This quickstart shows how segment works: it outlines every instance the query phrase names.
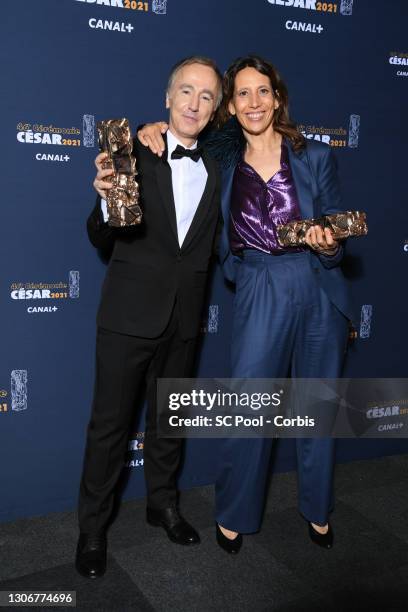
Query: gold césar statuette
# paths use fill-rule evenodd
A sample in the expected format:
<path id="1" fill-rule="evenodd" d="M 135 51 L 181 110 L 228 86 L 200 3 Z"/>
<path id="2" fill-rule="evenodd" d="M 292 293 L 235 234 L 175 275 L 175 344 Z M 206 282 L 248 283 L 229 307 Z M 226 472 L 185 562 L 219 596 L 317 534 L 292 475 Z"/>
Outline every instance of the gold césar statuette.
<path id="1" fill-rule="evenodd" d="M 108 153 L 108 157 L 103 164 L 103 168 L 113 168 L 114 175 L 105 179 L 113 184 L 112 188 L 107 191 L 107 199 L 108 225 L 114 227 L 126 227 L 140 224 L 142 219 L 142 211 L 139 204 L 139 186 L 135 179 L 136 173 L 136 159 L 132 154 L 133 142 L 127 118 L 102 120 L 97 124 L 100 150 Z"/>
<path id="2" fill-rule="evenodd" d="M 340 213 L 326 215 L 319 218 L 293 221 L 284 225 L 277 225 L 278 241 L 282 247 L 298 246 L 305 245 L 305 236 L 308 229 L 314 225 L 319 225 L 323 228 L 330 228 L 334 239 L 339 240 L 354 236 L 362 236 L 367 234 L 368 230 L 366 220 L 366 213 L 359 211 L 348 211 Z"/>

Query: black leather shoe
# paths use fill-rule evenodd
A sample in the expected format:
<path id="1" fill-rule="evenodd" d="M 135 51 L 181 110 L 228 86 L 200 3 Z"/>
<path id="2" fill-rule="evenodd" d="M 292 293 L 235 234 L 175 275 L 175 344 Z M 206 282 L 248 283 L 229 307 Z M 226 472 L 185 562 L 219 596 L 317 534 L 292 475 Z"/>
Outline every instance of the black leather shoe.
<path id="1" fill-rule="evenodd" d="M 329 522 L 328 526 L 328 530 L 326 534 L 321 534 L 315 530 L 310 522 L 308 523 L 309 529 L 309 533 L 310 537 L 313 542 L 321 547 L 328 549 L 332 548 L 334 536 L 333 531 Z"/>
<path id="2" fill-rule="evenodd" d="M 75 565 L 78 572 L 83 576 L 89 578 L 96 578 L 104 575 L 106 568 L 107 542 L 105 532 L 101 532 L 96 534 L 80 534 L 77 548 Z"/>
<path id="3" fill-rule="evenodd" d="M 146 515 L 146 519 L 149 524 L 153 526 L 160 526 L 164 528 L 170 540 L 175 543 L 183 545 L 200 544 L 200 539 L 199 535 L 196 531 L 180 514 L 175 505 L 167 508 L 158 510 L 150 508 L 147 508 Z"/>
<path id="4" fill-rule="evenodd" d="M 217 542 L 222 549 L 231 554 L 238 554 L 239 551 L 242 545 L 243 537 L 242 539 L 242 534 L 238 533 L 238 534 L 234 539 L 230 539 L 225 536 L 222 532 L 217 522 L 216 524 L 216 538 Z"/>

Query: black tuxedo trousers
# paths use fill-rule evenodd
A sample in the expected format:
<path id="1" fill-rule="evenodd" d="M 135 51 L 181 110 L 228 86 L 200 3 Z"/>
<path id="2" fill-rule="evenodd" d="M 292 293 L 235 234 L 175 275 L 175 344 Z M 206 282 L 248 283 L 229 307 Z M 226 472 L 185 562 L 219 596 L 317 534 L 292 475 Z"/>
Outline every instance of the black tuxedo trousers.
<path id="1" fill-rule="evenodd" d="M 83 474 L 80 491 L 79 522 L 81 532 L 88 533 L 105 530 L 112 513 L 115 489 L 122 469 L 128 443 L 130 426 L 134 417 L 141 388 L 146 384 L 147 409 L 144 448 L 144 466 L 148 507 L 160 509 L 176 504 L 176 478 L 182 451 L 182 439 L 157 437 L 157 378 L 164 377 L 173 378 L 190 377 L 196 339 L 183 340 L 180 335 L 177 311 L 175 307 L 167 328 L 159 338 L 151 339 L 119 334 L 102 328 L 97 329 L 97 356 L 95 389 L 91 420 L 89 424 Z"/>
<path id="2" fill-rule="evenodd" d="M 97 319 L 96 368 L 94 395 L 88 432 L 79 500 L 79 524 L 81 533 L 93 533 L 106 529 L 111 517 L 116 487 L 124 463 L 131 425 L 142 388 L 146 385 L 147 409 L 144 451 L 144 465 L 147 493 L 147 506 L 160 509 L 176 503 L 176 479 L 182 451 L 182 440 L 174 438 L 160 438 L 157 434 L 157 405 L 156 390 L 157 378 L 191 377 L 194 350 L 201 320 L 204 294 L 208 270 L 220 230 L 219 200 L 220 196 L 219 177 L 215 162 L 204 153 L 203 159 L 208 175 L 203 195 L 183 244 L 179 248 L 170 167 L 166 161 L 167 151 L 161 160 L 135 142 L 139 186 L 144 217 L 141 226 L 122 231 L 111 228 L 103 220 L 99 198 L 88 220 L 88 235 L 95 247 L 112 252 L 105 280 Z"/>

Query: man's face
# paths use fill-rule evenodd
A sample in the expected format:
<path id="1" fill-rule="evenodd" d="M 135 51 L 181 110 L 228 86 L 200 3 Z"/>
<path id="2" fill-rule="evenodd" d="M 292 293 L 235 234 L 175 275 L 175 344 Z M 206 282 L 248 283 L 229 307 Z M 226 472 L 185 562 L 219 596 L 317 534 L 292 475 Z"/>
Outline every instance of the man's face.
<path id="1" fill-rule="evenodd" d="M 213 117 L 215 112 L 218 93 L 218 82 L 216 74 L 212 68 L 198 63 L 182 67 L 176 74 L 173 83 L 166 97 L 166 108 L 170 109 L 169 125 L 172 132 L 185 146 L 190 146 L 196 140 L 198 135 Z"/>

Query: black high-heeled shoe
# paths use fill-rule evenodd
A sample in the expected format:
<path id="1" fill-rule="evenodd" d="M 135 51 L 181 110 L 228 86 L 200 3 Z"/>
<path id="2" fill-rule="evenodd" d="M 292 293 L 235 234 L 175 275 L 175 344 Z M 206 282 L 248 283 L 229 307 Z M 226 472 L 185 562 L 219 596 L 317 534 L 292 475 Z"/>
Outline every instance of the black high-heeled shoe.
<path id="1" fill-rule="evenodd" d="M 334 535 L 330 523 L 328 523 L 328 530 L 326 534 L 321 534 L 315 530 L 311 523 L 312 522 L 308 522 L 309 530 L 309 535 L 312 541 L 319 546 L 324 548 L 329 549 L 333 547 L 333 543 Z"/>
<path id="2" fill-rule="evenodd" d="M 230 554 L 238 554 L 239 551 L 242 545 L 242 534 L 239 533 L 234 539 L 230 539 L 225 536 L 222 532 L 217 522 L 216 525 L 216 539 L 219 546 L 224 550 Z"/>

